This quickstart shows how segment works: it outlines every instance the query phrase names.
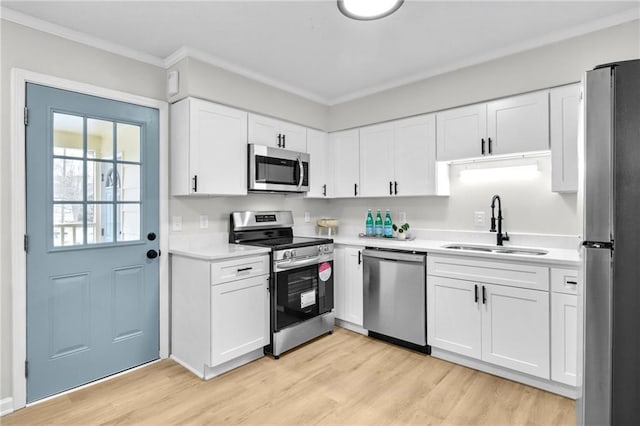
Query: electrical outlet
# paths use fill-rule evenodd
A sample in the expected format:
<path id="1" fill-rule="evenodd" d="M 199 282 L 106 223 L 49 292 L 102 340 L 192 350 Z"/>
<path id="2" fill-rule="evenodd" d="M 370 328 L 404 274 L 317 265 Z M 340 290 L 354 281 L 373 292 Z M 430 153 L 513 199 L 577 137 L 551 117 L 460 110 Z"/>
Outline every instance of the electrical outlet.
<path id="1" fill-rule="evenodd" d="M 200 228 L 203 229 L 207 229 L 209 226 L 208 215 L 200 215 Z"/>
<path id="2" fill-rule="evenodd" d="M 172 231 L 181 231 L 182 229 L 182 217 L 180 216 L 173 216 L 172 219 Z"/>
<path id="3" fill-rule="evenodd" d="M 474 214 L 474 226 L 477 227 L 484 227 L 486 226 L 485 219 L 485 212 L 483 211 L 475 211 Z"/>
<path id="4" fill-rule="evenodd" d="M 304 212 L 304 221 L 308 223 L 309 221 L 310 223 L 310 212 Z"/>

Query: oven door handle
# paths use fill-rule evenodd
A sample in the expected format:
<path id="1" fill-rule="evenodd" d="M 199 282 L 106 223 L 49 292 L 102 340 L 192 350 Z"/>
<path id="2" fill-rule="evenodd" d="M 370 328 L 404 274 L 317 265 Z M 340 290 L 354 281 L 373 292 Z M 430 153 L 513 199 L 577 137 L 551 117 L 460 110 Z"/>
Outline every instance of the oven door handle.
<path id="1" fill-rule="evenodd" d="M 291 261 L 276 263 L 275 266 L 276 271 L 281 270 L 287 270 L 319 263 L 323 257 L 317 256 L 312 258 L 296 261 Z"/>
<path id="2" fill-rule="evenodd" d="M 297 187 L 299 189 L 300 189 L 303 183 L 304 179 L 304 170 L 303 163 L 300 157 L 297 157 L 297 159 L 299 166 L 299 181 Z"/>

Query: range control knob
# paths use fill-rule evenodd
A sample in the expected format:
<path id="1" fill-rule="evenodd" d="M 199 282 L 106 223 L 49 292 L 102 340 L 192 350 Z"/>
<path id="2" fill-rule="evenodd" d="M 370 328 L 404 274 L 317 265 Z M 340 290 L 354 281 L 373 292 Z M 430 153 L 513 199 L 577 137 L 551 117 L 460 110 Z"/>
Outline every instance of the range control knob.
<path id="1" fill-rule="evenodd" d="M 292 252 L 288 250 L 283 253 L 283 259 L 290 259 L 292 257 L 291 253 Z"/>
<path id="2" fill-rule="evenodd" d="M 295 258 L 296 256 L 296 252 L 295 250 L 291 250 L 291 255 L 290 253 L 291 258 Z"/>

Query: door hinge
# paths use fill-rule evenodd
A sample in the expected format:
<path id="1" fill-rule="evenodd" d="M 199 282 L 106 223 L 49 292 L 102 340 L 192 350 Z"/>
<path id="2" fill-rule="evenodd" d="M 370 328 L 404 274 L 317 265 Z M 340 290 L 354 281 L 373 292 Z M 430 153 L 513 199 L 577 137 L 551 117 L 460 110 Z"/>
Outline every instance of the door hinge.
<path id="1" fill-rule="evenodd" d="M 24 246 L 24 251 L 28 253 L 29 249 L 29 238 L 27 234 L 24 234 L 24 238 L 23 242 Z"/>
<path id="2" fill-rule="evenodd" d="M 25 378 L 28 378 L 28 360 L 25 360 Z"/>
<path id="3" fill-rule="evenodd" d="M 24 125 L 27 126 L 28 126 L 28 109 L 26 106 L 24 109 Z"/>

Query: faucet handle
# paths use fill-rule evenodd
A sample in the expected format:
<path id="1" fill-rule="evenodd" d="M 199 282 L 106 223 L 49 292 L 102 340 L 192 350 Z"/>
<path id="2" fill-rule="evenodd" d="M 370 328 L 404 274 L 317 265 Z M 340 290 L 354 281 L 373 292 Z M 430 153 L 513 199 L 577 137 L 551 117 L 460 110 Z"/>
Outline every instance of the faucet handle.
<path id="1" fill-rule="evenodd" d="M 505 231 L 503 236 L 502 239 L 504 241 L 509 241 L 510 239 L 510 238 L 507 232 Z"/>

